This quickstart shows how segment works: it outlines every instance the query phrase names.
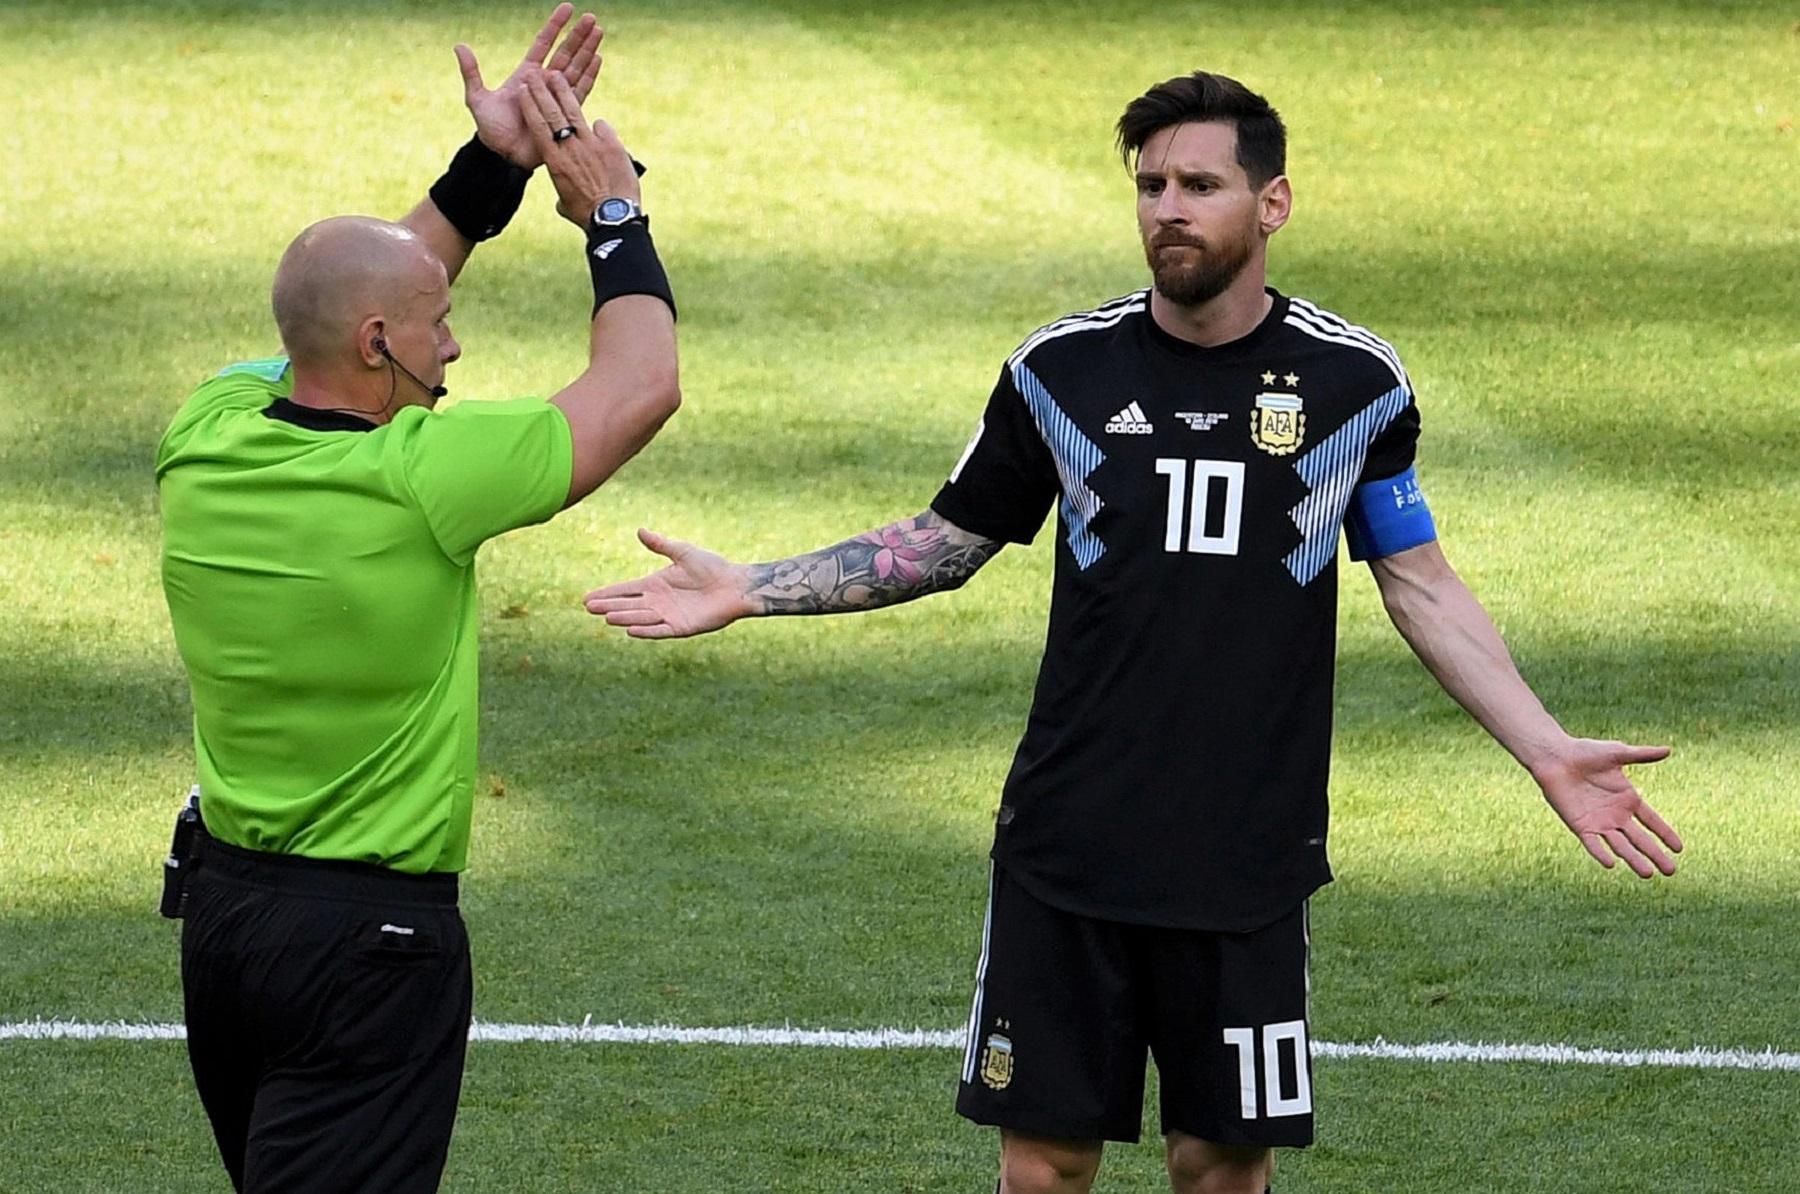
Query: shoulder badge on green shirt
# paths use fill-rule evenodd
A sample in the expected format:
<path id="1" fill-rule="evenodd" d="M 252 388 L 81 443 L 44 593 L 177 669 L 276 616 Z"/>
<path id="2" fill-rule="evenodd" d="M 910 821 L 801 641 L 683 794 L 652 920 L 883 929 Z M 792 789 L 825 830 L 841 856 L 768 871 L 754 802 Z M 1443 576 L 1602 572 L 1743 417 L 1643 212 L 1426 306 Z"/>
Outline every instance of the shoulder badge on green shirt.
<path id="1" fill-rule="evenodd" d="M 269 382 L 279 381 L 290 367 L 290 360 L 286 355 L 232 364 L 220 370 L 218 376 L 223 377 L 242 374 L 250 375 Z"/>

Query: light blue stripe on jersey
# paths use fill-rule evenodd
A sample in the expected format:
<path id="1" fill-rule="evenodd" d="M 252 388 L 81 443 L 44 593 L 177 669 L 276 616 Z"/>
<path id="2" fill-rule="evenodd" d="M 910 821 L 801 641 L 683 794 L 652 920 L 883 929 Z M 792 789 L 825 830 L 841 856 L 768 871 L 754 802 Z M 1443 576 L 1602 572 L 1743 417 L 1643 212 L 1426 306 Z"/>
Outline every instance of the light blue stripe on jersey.
<path id="1" fill-rule="evenodd" d="M 1434 522 L 1413 468 L 1409 468 L 1396 476 L 1363 484 L 1355 490 L 1345 517 L 1344 527 L 1351 557 L 1355 560 L 1381 559 L 1437 539 Z"/>
<path id="2" fill-rule="evenodd" d="M 1302 541 L 1283 561 L 1300 584 L 1307 585 L 1323 571 L 1336 553 L 1339 530 L 1357 477 L 1361 473 L 1370 443 L 1407 407 L 1412 398 L 1406 386 L 1396 386 L 1352 417 L 1341 428 L 1299 459 L 1293 466 L 1310 489 L 1308 496 L 1288 512 L 1302 535 Z"/>
<path id="3" fill-rule="evenodd" d="M 254 376 L 266 381 L 273 382 L 279 381 L 289 368 L 290 360 L 285 356 L 231 364 L 223 369 L 216 375 L 221 377 L 242 374 Z"/>
<path id="4" fill-rule="evenodd" d="M 1041 435 L 1053 457 L 1063 492 L 1061 511 L 1068 530 L 1068 542 L 1078 567 L 1085 571 L 1105 553 L 1105 545 L 1091 532 L 1090 523 L 1104 505 L 1098 494 L 1086 485 L 1086 479 L 1106 458 L 1097 445 L 1087 438 L 1054 400 L 1035 373 L 1020 361 L 1011 367 L 1014 384 L 1027 403 Z"/>

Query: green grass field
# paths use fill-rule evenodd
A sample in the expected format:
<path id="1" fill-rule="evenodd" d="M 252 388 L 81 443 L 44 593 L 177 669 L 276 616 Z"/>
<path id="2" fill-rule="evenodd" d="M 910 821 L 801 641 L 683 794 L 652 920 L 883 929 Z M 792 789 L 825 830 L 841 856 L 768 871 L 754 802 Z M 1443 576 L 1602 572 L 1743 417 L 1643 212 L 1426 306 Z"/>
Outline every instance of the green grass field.
<path id="1" fill-rule="evenodd" d="M 1598 1048 L 1800 1048 L 1800 803 L 1800 331 L 1800 11 L 1779 3 L 867 3 L 783 2 L 613 5 L 600 110 L 651 167 L 645 196 L 681 299 L 685 408 L 652 447 L 582 508 L 484 549 L 483 789 L 464 904 L 476 946 L 477 1016 L 487 1021 L 952 1028 L 967 1013 L 994 800 L 1027 708 L 1043 627 L 1050 539 L 1004 553 L 964 592 L 864 618 L 759 622 L 687 644 L 639 644 L 602 630 L 577 604 L 586 588 L 644 570 L 631 529 L 644 523 L 743 558 L 790 554 L 923 509 L 961 448 L 1002 358 L 1037 324 L 1143 284 L 1128 183 L 1109 147 L 1117 111 L 1152 82 L 1203 65 L 1265 90 L 1290 123 L 1296 218 L 1274 241 L 1273 282 L 1378 329 L 1406 355 L 1426 419 L 1421 464 L 1449 555 L 1492 610 L 1531 680 L 1572 730 L 1676 746 L 1640 783 L 1690 842 L 1679 876 L 1651 885 L 1593 867 L 1506 758 L 1440 693 L 1390 630 L 1361 568 L 1345 569 L 1333 852 L 1340 880 L 1315 899 L 1315 1035 L 1326 1040 L 1565 1042 Z M 450 44 L 467 39 L 502 77 L 541 17 L 538 3 L 113 2 L 89 9 L 11 0 L 0 11 L 0 106 L 11 134 L 0 184 L 0 1019 L 178 1020 L 175 929 L 154 915 L 159 856 L 191 766 L 187 697 L 157 584 L 152 448 L 169 415 L 199 378 L 274 348 L 266 285 L 287 239 L 325 214 L 406 211 L 467 132 Z M 995 1143 L 951 1114 L 954 1052 L 476 1044 L 447 1188 L 462 1191 L 986 1191 Z M 1800 1074 L 1321 1060 L 1319 1146 L 1282 1159 L 1281 1192 L 1800 1191 Z M 177 1044 L 0 1041 L 0 1191 L 214 1191 L 226 1189 Z M 457 395 L 499 397 L 556 390 L 585 360 L 586 274 L 540 179 L 512 231 L 480 251 L 456 289 Z M 1102 1190 L 1162 1189 L 1155 1141 L 1110 1156 Z"/>

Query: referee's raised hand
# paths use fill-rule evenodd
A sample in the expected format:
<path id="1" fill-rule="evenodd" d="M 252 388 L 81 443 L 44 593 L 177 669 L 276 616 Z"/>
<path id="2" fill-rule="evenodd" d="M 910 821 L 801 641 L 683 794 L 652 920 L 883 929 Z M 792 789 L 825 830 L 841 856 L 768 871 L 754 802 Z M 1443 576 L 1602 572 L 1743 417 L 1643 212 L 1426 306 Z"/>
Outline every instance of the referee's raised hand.
<path id="1" fill-rule="evenodd" d="M 522 169 L 533 170 L 544 160 L 521 117 L 519 102 L 525 91 L 527 75 L 541 70 L 566 78 L 578 100 L 585 100 L 592 90 L 602 63 L 598 52 L 604 33 L 592 12 L 582 14 L 552 55 L 552 48 L 573 14 L 573 6 L 565 2 L 557 5 L 510 76 L 491 91 L 484 84 L 473 49 L 462 43 L 454 48 L 465 86 L 465 101 L 475 121 L 479 138 L 487 147 Z"/>
<path id="2" fill-rule="evenodd" d="M 587 123 L 574 90 L 561 74 L 532 70 L 525 75 L 525 87 L 519 99 L 520 114 L 558 192 L 558 213 L 579 227 L 585 227 L 597 204 L 604 198 L 640 199 L 640 184 L 630 156 L 612 128 L 604 120 Z"/>

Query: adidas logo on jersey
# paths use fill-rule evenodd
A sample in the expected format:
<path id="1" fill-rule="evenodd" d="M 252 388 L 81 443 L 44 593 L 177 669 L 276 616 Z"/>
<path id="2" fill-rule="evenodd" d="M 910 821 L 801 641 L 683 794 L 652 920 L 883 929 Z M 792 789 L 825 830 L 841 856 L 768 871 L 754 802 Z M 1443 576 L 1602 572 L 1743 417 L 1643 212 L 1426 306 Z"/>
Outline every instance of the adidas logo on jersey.
<path id="1" fill-rule="evenodd" d="M 1116 414 L 1105 424 L 1104 431 L 1109 434 L 1144 435 L 1153 433 L 1153 427 L 1139 405 L 1134 401 Z"/>

